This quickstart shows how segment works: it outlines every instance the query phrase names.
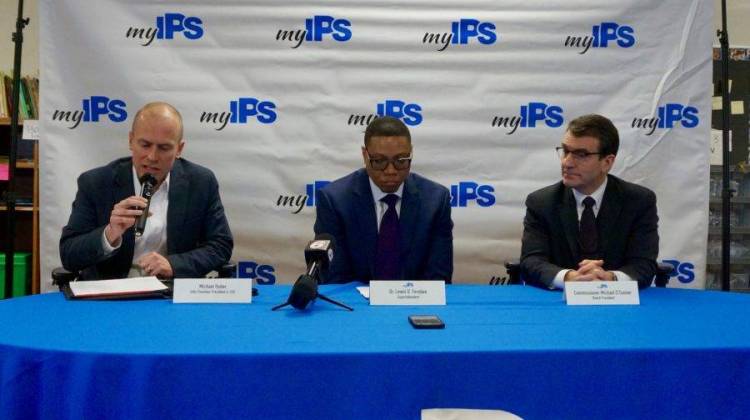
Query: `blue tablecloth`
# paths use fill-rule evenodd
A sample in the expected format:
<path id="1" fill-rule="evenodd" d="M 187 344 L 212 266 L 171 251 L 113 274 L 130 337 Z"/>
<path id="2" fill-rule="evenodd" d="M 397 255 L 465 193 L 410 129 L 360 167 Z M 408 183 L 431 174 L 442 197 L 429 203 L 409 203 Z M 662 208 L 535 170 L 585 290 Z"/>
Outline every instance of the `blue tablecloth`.
<path id="1" fill-rule="evenodd" d="M 263 286 L 251 305 L 174 304 L 165 300 L 135 301 L 67 301 L 58 293 L 0 301 L 0 411 L 2 418 L 155 418 L 225 418 L 418 419 L 421 408 L 448 407 L 505 409 L 526 418 L 747 418 L 750 408 L 750 295 L 652 288 L 641 292 L 641 305 L 620 307 L 567 307 L 558 293 L 522 286 L 448 286 L 446 307 L 370 307 L 351 285 L 323 286 L 321 291 L 356 308 L 352 313 L 318 300 L 306 313 L 289 308 L 271 313 L 270 307 L 285 300 L 290 288 L 282 286 Z M 447 323 L 444 330 L 413 330 L 407 320 L 409 314 L 437 314 Z"/>

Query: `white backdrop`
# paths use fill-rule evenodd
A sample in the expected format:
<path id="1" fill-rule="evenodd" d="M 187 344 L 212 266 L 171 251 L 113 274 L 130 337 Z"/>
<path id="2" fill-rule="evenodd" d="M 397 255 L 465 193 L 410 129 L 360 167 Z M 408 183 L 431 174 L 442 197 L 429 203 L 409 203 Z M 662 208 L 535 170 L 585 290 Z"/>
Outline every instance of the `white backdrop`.
<path id="1" fill-rule="evenodd" d="M 353 123 L 352 115 L 370 116 L 379 110 L 404 118 L 412 132 L 415 156 L 412 170 L 453 188 L 455 283 L 485 283 L 493 276 L 504 275 L 503 261 L 519 258 L 525 195 L 559 179 L 559 162 L 554 152 L 570 119 L 593 111 L 611 117 L 620 131 L 621 147 L 612 173 L 654 189 L 658 197 L 660 258 L 679 265 L 670 286 L 703 288 L 707 233 L 712 23 L 713 4 L 701 0 L 545 1 L 416 1 L 406 5 L 391 1 L 299 1 L 211 2 L 42 0 L 41 5 L 41 213 L 42 273 L 59 264 L 58 242 L 62 226 L 67 222 L 79 173 L 128 154 L 127 135 L 135 111 L 147 101 L 164 100 L 176 105 L 185 119 L 186 157 L 215 171 L 235 239 L 234 260 L 240 262 L 241 275 L 257 277 L 259 283 L 290 283 L 304 270 L 303 246 L 313 237 L 314 197 L 306 196 L 316 182 L 334 180 L 363 165 L 359 151 L 365 125 Z M 206 123 L 204 113 L 227 113 L 238 98 L 254 98 L 259 104 L 241 106 L 237 123 Z M 518 128 L 492 126 L 497 117 L 518 117 L 530 110 Z M 307 205 L 283 205 L 282 195 Z M 657 119 L 660 125 L 652 129 L 638 126 Z M 91 108 L 79 124 L 71 120 Z M 43 291 L 52 289 L 43 275 Z M 304 35 L 301 41 L 283 38 Z M 453 43 L 430 43 L 450 38 Z"/>

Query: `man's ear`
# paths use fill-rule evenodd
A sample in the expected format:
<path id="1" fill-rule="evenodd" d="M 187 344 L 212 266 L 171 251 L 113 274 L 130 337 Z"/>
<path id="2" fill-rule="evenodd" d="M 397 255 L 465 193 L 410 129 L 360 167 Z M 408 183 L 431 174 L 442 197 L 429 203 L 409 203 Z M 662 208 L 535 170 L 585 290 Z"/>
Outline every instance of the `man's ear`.
<path id="1" fill-rule="evenodd" d="M 176 158 L 180 158 L 184 147 L 185 146 L 185 142 L 184 140 L 180 140 L 179 145 L 178 143 Z"/>
<path id="2" fill-rule="evenodd" d="M 369 166 L 368 165 L 368 160 L 369 158 L 366 147 L 364 146 L 361 147 L 363 162 L 365 167 Z"/>

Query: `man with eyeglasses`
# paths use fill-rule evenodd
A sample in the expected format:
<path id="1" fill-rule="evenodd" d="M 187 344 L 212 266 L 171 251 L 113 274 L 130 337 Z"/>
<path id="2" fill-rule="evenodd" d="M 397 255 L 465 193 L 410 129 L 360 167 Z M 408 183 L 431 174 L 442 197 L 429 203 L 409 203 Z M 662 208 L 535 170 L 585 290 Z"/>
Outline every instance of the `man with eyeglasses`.
<path id="1" fill-rule="evenodd" d="M 410 132 L 401 120 L 390 117 L 381 117 L 372 121 L 366 128 L 362 155 L 365 167 L 331 183 L 316 193 L 317 216 L 314 228 L 316 234 L 328 233 L 335 238 L 336 245 L 330 269 L 324 276 L 323 282 L 342 283 L 357 280 L 365 282 L 372 280 L 444 280 L 450 284 L 453 269 L 452 230 L 450 195 L 447 188 L 409 171 L 413 155 Z"/>
<path id="2" fill-rule="evenodd" d="M 562 177 L 560 182 L 531 193 L 527 198 L 521 257 L 521 275 L 527 283 L 551 289 L 562 289 L 565 281 L 607 281 L 636 280 L 640 288 L 649 287 L 656 271 L 656 259 L 658 252 L 658 220 L 655 195 L 652 191 L 608 174 L 614 164 L 619 146 L 619 136 L 616 128 L 609 119 L 600 115 L 592 114 L 579 117 L 569 123 L 561 146 L 556 148 L 560 157 Z"/>

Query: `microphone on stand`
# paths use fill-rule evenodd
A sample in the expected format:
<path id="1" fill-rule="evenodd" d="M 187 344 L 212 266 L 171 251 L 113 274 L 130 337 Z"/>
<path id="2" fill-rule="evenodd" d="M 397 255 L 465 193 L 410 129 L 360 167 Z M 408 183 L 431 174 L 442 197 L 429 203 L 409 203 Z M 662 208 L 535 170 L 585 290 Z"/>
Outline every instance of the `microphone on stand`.
<path id="1" fill-rule="evenodd" d="M 333 258 L 334 242 L 333 236 L 326 234 L 316 235 L 316 239 L 308 243 L 305 249 L 305 257 L 307 264 L 307 273 L 301 275 L 297 280 L 293 286 L 289 296 L 287 302 L 273 307 L 272 310 L 276 310 L 285 306 L 290 305 L 299 310 L 305 310 L 317 297 L 328 302 L 352 311 L 351 307 L 326 297 L 318 292 L 318 286 L 320 273 L 327 270 Z"/>
<path id="2" fill-rule="evenodd" d="M 146 206 L 143 210 L 143 212 L 136 221 L 135 228 L 135 236 L 139 237 L 143 235 L 149 211 L 150 202 L 155 190 L 157 183 L 157 179 L 152 175 L 146 172 L 140 179 L 142 187 L 140 196 L 146 198 L 147 202 Z"/>
<path id="3" fill-rule="evenodd" d="M 316 238 L 307 245 L 304 252 L 308 271 L 307 270 L 307 275 L 319 281 L 321 273 L 329 268 L 329 266 L 333 259 L 334 249 L 334 239 L 332 235 L 323 233 L 316 236 Z"/>

